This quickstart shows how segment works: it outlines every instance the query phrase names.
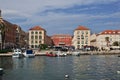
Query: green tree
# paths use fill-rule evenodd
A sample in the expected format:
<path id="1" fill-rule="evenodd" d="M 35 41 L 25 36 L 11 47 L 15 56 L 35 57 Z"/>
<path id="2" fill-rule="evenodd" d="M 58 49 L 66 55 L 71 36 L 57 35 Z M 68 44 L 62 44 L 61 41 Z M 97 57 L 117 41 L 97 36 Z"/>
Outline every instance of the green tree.
<path id="1" fill-rule="evenodd" d="M 40 50 L 44 50 L 49 47 L 48 46 L 47 44 L 40 44 L 39 46 Z"/>
<path id="2" fill-rule="evenodd" d="M 113 42 L 113 46 L 119 46 L 119 42 L 118 41 L 114 41 L 116 42 Z"/>

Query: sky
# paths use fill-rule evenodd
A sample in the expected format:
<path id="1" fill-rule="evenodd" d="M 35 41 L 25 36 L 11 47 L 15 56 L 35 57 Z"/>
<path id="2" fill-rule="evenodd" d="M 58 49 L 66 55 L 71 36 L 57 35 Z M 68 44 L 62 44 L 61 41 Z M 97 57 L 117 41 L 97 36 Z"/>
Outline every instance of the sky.
<path id="1" fill-rule="evenodd" d="M 46 30 L 47 31 L 47 35 L 62 34 L 69 34 L 73 35 L 74 30 L 80 25 L 84 26 L 90 29 L 92 33 L 98 33 L 104 30 L 112 29 L 114 30 L 119 29 L 120 31 L 120 0 L 0 0 L 0 8 L 2 11 L 2 18 L 14 24 L 16 24 L 20 26 L 23 30 L 27 32 L 31 28 L 35 26 L 40 26 Z"/>

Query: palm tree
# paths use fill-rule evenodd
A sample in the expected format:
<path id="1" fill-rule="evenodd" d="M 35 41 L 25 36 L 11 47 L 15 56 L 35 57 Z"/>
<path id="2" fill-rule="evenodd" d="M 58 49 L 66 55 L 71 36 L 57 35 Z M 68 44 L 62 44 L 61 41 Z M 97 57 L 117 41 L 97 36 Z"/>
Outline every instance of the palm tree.
<path id="1" fill-rule="evenodd" d="M 1 40 L 1 48 L 2 50 L 4 45 L 5 39 L 5 27 L 6 27 L 4 22 L 1 18 L 0 24 L 0 28 L 1 34 L 0 34 L 2 39 Z"/>
<path id="2" fill-rule="evenodd" d="M 107 44 L 106 43 L 107 48 L 109 45 L 109 41 L 110 43 L 109 38 L 110 37 L 105 37 L 105 40 Z"/>

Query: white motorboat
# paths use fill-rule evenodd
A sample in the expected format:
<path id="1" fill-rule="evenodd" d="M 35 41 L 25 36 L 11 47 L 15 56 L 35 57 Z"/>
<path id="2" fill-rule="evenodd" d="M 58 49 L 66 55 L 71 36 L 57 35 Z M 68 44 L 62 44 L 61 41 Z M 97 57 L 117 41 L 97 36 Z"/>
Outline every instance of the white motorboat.
<path id="1" fill-rule="evenodd" d="M 35 55 L 33 51 L 34 50 L 27 50 L 22 54 L 26 57 L 35 57 Z"/>
<path id="2" fill-rule="evenodd" d="M 14 49 L 12 56 L 13 57 L 17 57 L 18 58 L 23 57 L 22 51 L 19 49 Z"/>
<path id="3" fill-rule="evenodd" d="M 71 53 L 73 54 L 72 55 L 76 56 L 80 56 L 80 52 L 76 51 Z"/>
<path id="4" fill-rule="evenodd" d="M 67 55 L 67 53 L 66 52 L 58 51 L 56 53 L 58 57 L 63 57 Z"/>

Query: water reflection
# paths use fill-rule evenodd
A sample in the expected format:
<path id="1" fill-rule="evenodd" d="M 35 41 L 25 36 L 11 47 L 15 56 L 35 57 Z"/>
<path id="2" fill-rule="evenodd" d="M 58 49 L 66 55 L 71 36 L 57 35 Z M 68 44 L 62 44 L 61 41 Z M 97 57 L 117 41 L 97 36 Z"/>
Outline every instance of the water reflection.
<path id="1" fill-rule="evenodd" d="M 120 58 L 114 55 L 106 55 L 108 56 L 102 55 L 89 55 L 85 56 L 82 56 L 78 57 L 74 56 L 60 57 L 52 57 L 38 56 L 34 58 L 23 58 L 17 59 L 19 58 L 4 57 L 0 57 L 0 67 L 3 67 L 5 70 L 5 74 L 2 76 L 0 76 L 0 80 L 36 80 L 65 80 L 65 74 L 68 74 L 70 77 L 66 80 L 107 80 L 119 80 L 120 78 L 120 74 L 117 74 L 117 72 L 120 68 Z"/>
<path id="2" fill-rule="evenodd" d="M 0 67 L 2 67 L 4 69 L 12 69 L 13 68 L 13 64 L 12 59 L 11 57 L 0 57 Z"/>

